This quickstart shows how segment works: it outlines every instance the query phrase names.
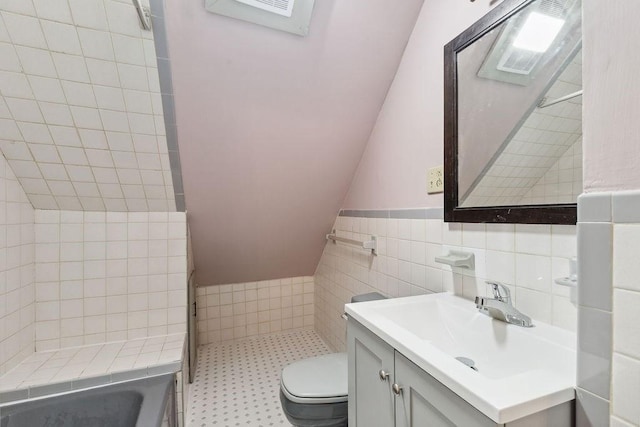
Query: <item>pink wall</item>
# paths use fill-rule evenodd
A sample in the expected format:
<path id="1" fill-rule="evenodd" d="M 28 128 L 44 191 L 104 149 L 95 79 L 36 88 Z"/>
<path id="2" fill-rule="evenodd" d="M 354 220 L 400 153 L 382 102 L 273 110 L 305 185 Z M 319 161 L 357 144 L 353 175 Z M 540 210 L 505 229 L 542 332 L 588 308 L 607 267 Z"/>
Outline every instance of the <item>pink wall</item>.
<path id="1" fill-rule="evenodd" d="M 637 23 L 640 19 L 640 1 L 626 0 L 614 2 L 604 2 L 597 0 L 584 1 L 584 52 L 583 73 L 585 94 L 583 112 L 584 133 L 583 158 L 585 192 L 640 189 L 640 102 L 640 38 L 637 31 Z"/>
<path id="2" fill-rule="evenodd" d="M 301 37 L 206 12 L 201 1 L 166 1 L 167 27 L 185 194 L 195 260 L 197 283 L 201 285 L 242 282 L 312 275 L 324 247 L 324 235 L 329 232 L 346 193 L 396 70 L 422 4 L 422 0 L 404 0 L 395 8 L 386 0 L 320 0 L 315 2 L 309 36 Z"/>
<path id="3" fill-rule="evenodd" d="M 473 1 L 426 1 L 419 17 L 397 73 L 359 166 L 343 207 L 347 209 L 375 209 L 433 207 L 443 206 L 442 194 L 426 195 L 427 168 L 443 164 L 443 46 L 490 10 L 489 0 Z"/>

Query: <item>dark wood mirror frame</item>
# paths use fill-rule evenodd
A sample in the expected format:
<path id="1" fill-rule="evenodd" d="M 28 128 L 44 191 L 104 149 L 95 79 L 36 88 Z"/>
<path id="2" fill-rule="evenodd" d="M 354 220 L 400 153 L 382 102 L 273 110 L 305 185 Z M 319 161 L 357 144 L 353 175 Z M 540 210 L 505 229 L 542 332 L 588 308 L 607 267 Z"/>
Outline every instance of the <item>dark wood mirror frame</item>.
<path id="1" fill-rule="evenodd" d="M 457 54 L 489 31 L 520 11 L 535 0 L 505 0 L 486 15 L 445 46 L 444 51 L 444 173 L 444 222 L 493 223 L 554 224 L 576 224 L 577 216 L 577 207 L 576 203 L 568 204 L 525 205 L 488 207 L 459 207 L 458 178 L 458 113 Z"/>

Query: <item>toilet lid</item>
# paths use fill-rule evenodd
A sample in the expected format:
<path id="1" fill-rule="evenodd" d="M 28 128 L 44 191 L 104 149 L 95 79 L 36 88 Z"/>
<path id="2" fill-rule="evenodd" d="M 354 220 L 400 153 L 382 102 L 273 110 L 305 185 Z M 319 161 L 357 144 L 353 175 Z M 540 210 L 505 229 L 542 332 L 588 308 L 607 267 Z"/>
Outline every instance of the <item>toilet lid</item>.
<path id="1" fill-rule="evenodd" d="M 283 369 L 281 379 L 282 391 L 291 401 L 299 403 L 330 403 L 346 401 L 348 392 L 347 353 L 335 353 L 306 359 L 290 364 Z"/>

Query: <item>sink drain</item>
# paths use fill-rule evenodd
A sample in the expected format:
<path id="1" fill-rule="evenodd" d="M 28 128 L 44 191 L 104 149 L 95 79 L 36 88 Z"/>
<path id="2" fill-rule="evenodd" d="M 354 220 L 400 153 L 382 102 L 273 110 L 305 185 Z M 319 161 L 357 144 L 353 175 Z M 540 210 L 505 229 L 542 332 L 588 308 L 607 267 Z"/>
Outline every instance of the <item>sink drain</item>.
<path id="1" fill-rule="evenodd" d="M 476 371 L 478 371 L 479 370 L 475 367 L 475 363 L 472 359 L 465 357 L 459 356 L 461 357 L 456 357 L 455 359 L 466 365 L 472 369 Z"/>

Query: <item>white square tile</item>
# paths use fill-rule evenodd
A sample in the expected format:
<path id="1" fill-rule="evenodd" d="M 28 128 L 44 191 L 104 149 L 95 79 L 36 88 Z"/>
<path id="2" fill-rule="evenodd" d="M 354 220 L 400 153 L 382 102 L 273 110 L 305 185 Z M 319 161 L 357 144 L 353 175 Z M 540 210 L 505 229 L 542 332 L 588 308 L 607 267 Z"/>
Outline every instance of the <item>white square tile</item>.
<path id="1" fill-rule="evenodd" d="M 134 153 L 130 152 L 113 151 L 111 154 L 115 165 L 117 168 L 130 169 L 135 169 L 138 167 L 136 158 Z M 137 171 L 139 177 L 139 172 Z"/>
<path id="2" fill-rule="evenodd" d="M 156 137 L 152 135 L 132 134 L 134 150 L 138 153 L 158 153 L 158 142 Z"/>
<path id="3" fill-rule="evenodd" d="M 69 0 L 69 3 L 74 21 L 77 26 L 101 30 L 107 30 L 108 28 L 106 14 L 102 0 Z"/>
<path id="4" fill-rule="evenodd" d="M 82 55 L 82 51 L 75 26 L 56 22 L 42 20 L 41 24 L 48 46 L 51 51 L 66 53 L 77 55 Z"/>
<path id="5" fill-rule="evenodd" d="M 149 74 L 155 72 L 157 80 L 157 59 L 155 47 L 154 40 L 147 39 L 149 40 L 143 40 L 143 47 L 145 54 L 145 59 Z M 150 70 L 153 68 L 154 70 Z"/>
<path id="6" fill-rule="evenodd" d="M 486 227 L 487 232 L 486 237 L 487 249 L 510 252 L 515 251 L 515 226 L 512 224 L 487 224 Z"/>
<path id="7" fill-rule="evenodd" d="M 148 67 L 147 70 L 149 85 L 150 91 L 153 93 L 160 93 L 161 91 L 159 76 L 157 68 Z M 157 111 L 158 114 L 163 115 L 162 111 Z"/>
<path id="8" fill-rule="evenodd" d="M 110 61 L 114 61 L 114 52 L 110 34 L 107 32 L 84 28 L 78 28 L 77 31 L 82 49 L 85 57 L 105 60 Z"/>
<path id="9" fill-rule="evenodd" d="M 95 177 L 96 182 L 98 183 L 115 184 L 119 184 L 118 175 L 114 169 L 106 168 L 101 168 L 94 167 L 92 170 Z"/>
<path id="10" fill-rule="evenodd" d="M 117 63 L 117 67 L 119 76 L 123 89 L 130 89 L 134 90 L 147 91 L 149 90 L 147 73 L 145 67 L 134 65 Z"/>
<path id="11" fill-rule="evenodd" d="M 49 180 L 48 184 L 51 191 L 54 196 L 76 196 L 75 190 L 72 185 L 70 181 L 57 181 Z"/>
<path id="12" fill-rule="evenodd" d="M 43 101 L 59 103 L 67 103 L 59 80 L 45 77 L 33 76 L 29 76 L 28 79 L 36 99 L 40 101 Z"/>
<path id="13" fill-rule="evenodd" d="M 640 421 L 640 405 L 637 404 L 640 399 L 640 361 L 636 360 L 614 353 L 612 367 L 612 376 L 611 393 L 613 397 L 612 402 L 612 411 L 614 415 L 636 424 Z"/>
<path id="14" fill-rule="evenodd" d="M 543 255 L 549 255 L 551 252 L 551 225 L 525 225 L 517 224 L 515 236 L 516 240 L 516 252 Z"/>
<path id="15" fill-rule="evenodd" d="M 52 125 L 70 126 L 74 126 L 74 124 L 70 109 L 67 105 L 54 103 L 44 102 L 39 102 L 39 107 L 44 119 L 45 123 Z"/>
<path id="16" fill-rule="evenodd" d="M 133 151 L 133 146 L 131 134 L 127 132 L 108 132 L 106 133 L 109 149 L 113 151 L 126 151 L 130 152 Z"/>
<path id="17" fill-rule="evenodd" d="M 541 292 L 521 287 L 517 287 L 514 295 L 516 308 L 536 320 L 548 323 L 552 323 L 552 295 L 545 292 Z"/>
<path id="18" fill-rule="evenodd" d="M 58 126 L 50 125 L 48 128 L 51 135 L 54 143 L 58 146 L 62 146 L 77 147 L 81 146 L 81 144 L 77 131 L 75 127 L 62 126 Z M 72 107 L 72 112 L 73 112 L 76 107 Z"/>
<path id="19" fill-rule="evenodd" d="M 0 43 L 0 70 L 6 71 L 17 72 L 22 72 L 22 67 L 13 45 L 9 43 Z"/>
<path id="20" fill-rule="evenodd" d="M 160 161 L 160 157 L 158 154 L 142 153 L 136 153 L 136 157 L 138 162 L 138 165 L 141 170 L 156 170 L 158 171 L 162 169 Z M 422 258 L 420 262 L 424 262 L 424 258 Z"/>
<path id="21" fill-rule="evenodd" d="M 38 104 L 34 100 L 30 100 L 6 97 L 5 100 L 8 107 L 13 117 L 16 121 L 41 122 L 44 120 L 40 111 Z"/>
<path id="22" fill-rule="evenodd" d="M 36 144 L 30 144 L 29 147 L 32 154 L 36 162 L 45 163 L 61 163 L 61 160 L 57 152 L 56 147 L 52 145 Z"/>
<path id="23" fill-rule="evenodd" d="M 515 267 L 515 254 L 512 252 L 500 252 L 487 250 L 485 255 L 486 257 L 486 273 L 487 279 L 494 280 L 508 284 L 516 284 Z"/>
<path id="24" fill-rule="evenodd" d="M 59 78 L 65 80 L 84 83 L 89 83 L 90 81 L 88 70 L 83 57 L 79 56 L 62 53 L 53 52 L 52 55 Z"/>
<path id="25" fill-rule="evenodd" d="M 148 92 L 137 91 L 131 90 L 124 90 L 124 99 L 127 111 L 136 113 L 151 114 L 153 113 L 150 96 Z"/>
<path id="26" fill-rule="evenodd" d="M 91 82 L 95 85 L 100 85 L 114 87 L 120 87 L 120 78 L 118 73 L 118 69 L 115 62 L 89 58 L 85 58 L 86 63 Z"/>
<path id="27" fill-rule="evenodd" d="M 28 147 L 28 145 L 23 142 L 4 141 L 0 141 L 0 146 L 4 155 L 6 159 L 11 160 L 26 160 L 30 161 L 34 159 L 33 158 Z"/>
<path id="28" fill-rule="evenodd" d="M 100 115 L 105 131 L 122 132 L 129 132 L 129 122 L 126 114 L 123 112 L 108 110 L 100 109 Z"/>
<path id="29" fill-rule="evenodd" d="M 74 121 L 79 128 L 94 129 L 102 130 L 103 126 L 98 109 L 75 106 L 70 106 L 71 110 Z"/>
<path id="30" fill-rule="evenodd" d="M 107 109 L 121 111 L 125 111 L 125 99 L 124 101 L 122 90 L 119 88 L 103 86 L 94 86 L 94 91 L 99 108 L 103 109 Z"/>
<path id="31" fill-rule="evenodd" d="M 144 66 L 146 65 L 142 39 L 116 34 L 112 34 L 112 38 L 116 61 L 120 63 Z M 147 79 L 146 70 L 145 71 L 145 79 Z"/>
<path id="32" fill-rule="evenodd" d="M 12 72 L 0 71 L 0 91 L 3 95 L 3 96 L 27 99 L 34 99 L 34 93 L 31 88 L 30 84 L 25 75 Z"/>
<path id="33" fill-rule="evenodd" d="M 132 133 L 144 134 L 155 135 L 157 130 L 155 121 L 154 116 L 146 114 L 132 113 L 128 113 L 127 116 L 128 116 L 130 129 Z"/>
<path id="34" fill-rule="evenodd" d="M 90 168 L 86 166 L 81 166 L 65 165 L 68 174 L 71 181 L 78 182 L 95 182 L 95 179 Z"/>
<path id="35" fill-rule="evenodd" d="M 640 360 L 640 313 L 637 306 L 640 302 L 640 292 L 628 291 L 620 289 L 614 289 L 614 301 L 613 318 L 614 326 L 613 336 L 614 350 Z"/>
<path id="36" fill-rule="evenodd" d="M 59 146 L 58 149 L 61 158 L 66 165 L 86 165 L 89 164 L 84 151 L 83 148 Z"/>
<path id="37" fill-rule="evenodd" d="M 614 224 L 613 275 L 613 282 L 616 287 L 636 291 L 640 291 L 640 283 L 637 281 L 640 273 L 640 263 L 638 263 L 635 256 L 638 252 L 640 245 L 638 238 L 640 238 L 640 225 L 636 224 Z"/>
<path id="38" fill-rule="evenodd" d="M 28 2 L 23 0 L 5 0 L 2 5 L 2 9 L 6 11 L 17 13 L 23 15 L 36 16 L 36 12 L 32 2 Z"/>
<path id="39" fill-rule="evenodd" d="M 551 275 L 551 258 L 547 256 L 542 256 L 516 253 L 516 285 L 539 291 L 550 293 L 552 280 Z"/>
<path id="40" fill-rule="evenodd" d="M 40 164 L 39 167 L 41 171 L 44 178 L 48 180 L 67 180 L 69 179 L 67 175 L 66 171 L 63 165 L 59 164 Z"/>
<path id="41" fill-rule="evenodd" d="M 1 15 L 7 30 L 9 33 L 14 44 L 39 48 L 46 49 L 48 48 L 38 19 L 34 17 L 10 13 L 6 12 L 2 12 Z"/>
<path id="42" fill-rule="evenodd" d="M 62 85 L 68 104 L 85 107 L 97 107 L 92 85 L 84 83 L 74 82 L 62 80 Z"/>
<path id="43" fill-rule="evenodd" d="M 87 212 L 92 212 L 105 211 L 104 202 L 101 197 L 78 197 L 83 210 Z"/>
<path id="44" fill-rule="evenodd" d="M 53 142 L 52 137 L 47 126 L 43 124 L 35 123 L 22 122 L 18 122 L 18 125 L 22 134 L 24 141 L 29 142 L 43 144 L 50 144 Z"/>
<path id="45" fill-rule="evenodd" d="M 89 164 L 93 167 L 114 167 L 110 151 L 106 150 L 86 149 L 85 151 Z"/>
<path id="46" fill-rule="evenodd" d="M 19 129 L 14 120 L 0 119 L 0 134 L 2 134 L 4 139 L 11 140 L 22 140 L 22 136 Z"/>
<path id="47" fill-rule="evenodd" d="M 106 136 L 104 131 L 100 130 L 82 129 L 78 129 L 79 136 L 82 144 L 81 145 L 86 149 L 104 149 L 108 148 L 106 141 Z"/>
<path id="48" fill-rule="evenodd" d="M 137 16 L 137 14 L 132 4 L 128 4 L 109 0 L 107 0 L 105 4 L 110 31 L 114 33 L 127 35 L 139 38 L 141 37 L 140 25 Z"/>
<path id="49" fill-rule="evenodd" d="M 119 182 L 123 184 L 141 184 L 141 179 L 140 172 L 137 168 L 135 169 L 118 169 L 117 172 L 119 178 Z"/>
<path id="50" fill-rule="evenodd" d="M 75 189 L 77 194 L 81 198 L 90 197 L 94 197 L 99 198 L 100 194 L 96 183 L 90 182 L 79 182 L 77 183 L 72 183 Z"/>
<path id="51" fill-rule="evenodd" d="M 69 24 L 73 23 L 67 0 L 33 0 L 38 17 L 45 19 Z"/>
<path id="52" fill-rule="evenodd" d="M 33 161 L 13 160 L 9 160 L 9 165 L 11 165 L 11 169 L 15 175 L 19 178 L 43 178 L 38 167 Z"/>

